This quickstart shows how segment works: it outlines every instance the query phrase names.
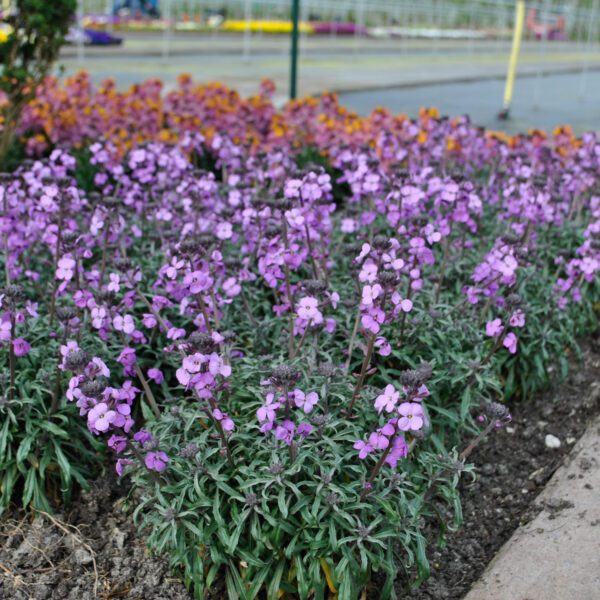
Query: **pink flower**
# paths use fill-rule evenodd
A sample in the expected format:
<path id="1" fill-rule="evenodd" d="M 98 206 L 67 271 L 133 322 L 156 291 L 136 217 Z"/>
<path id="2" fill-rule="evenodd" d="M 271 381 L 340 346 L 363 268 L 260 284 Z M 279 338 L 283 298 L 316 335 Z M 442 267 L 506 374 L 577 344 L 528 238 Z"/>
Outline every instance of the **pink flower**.
<path id="1" fill-rule="evenodd" d="M 56 272 L 55 274 L 57 279 L 66 281 L 70 281 L 74 275 L 75 260 L 67 256 L 62 258 L 58 262 Z"/>
<path id="2" fill-rule="evenodd" d="M 215 409 L 213 412 L 213 416 L 217 422 L 221 422 L 222 427 L 225 431 L 230 432 L 235 428 L 235 424 L 231 418 L 228 414 L 223 412 L 219 409 Z"/>
<path id="3" fill-rule="evenodd" d="M 91 409 L 88 415 L 88 424 L 91 430 L 96 434 L 107 431 L 114 420 L 117 414 L 114 410 L 109 410 L 107 403 L 101 402 Z"/>
<path id="4" fill-rule="evenodd" d="M 500 336 L 504 329 L 504 327 L 500 318 L 497 318 L 493 320 L 486 323 L 486 335 L 492 337 L 496 337 Z"/>
<path id="5" fill-rule="evenodd" d="M 164 470 L 169 460 L 168 456 L 163 452 L 148 452 L 145 457 L 144 461 L 146 466 L 149 470 L 154 471 L 160 472 Z"/>
<path id="6" fill-rule="evenodd" d="M 366 306 L 370 306 L 374 304 L 375 299 L 379 297 L 383 291 L 382 287 L 378 284 L 374 284 L 373 286 L 367 285 L 363 287 L 362 294 L 362 304 Z"/>
<path id="7" fill-rule="evenodd" d="M 302 408 L 306 414 L 310 413 L 319 400 L 318 394 L 315 392 L 310 392 L 306 395 L 300 390 L 294 390 L 294 402 L 297 408 Z"/>
<path id="8" fill-rule="evenodd" d="M 415 431 L 421 429 L 424 423 L 424 415 L 422 406 L 419 403 L 405 402 L 398 407 L 398 412 L 400 416 L 397 426 L 400 431 Z"/>
<path id="9" fill-rule="evenodd" d="M 21 338 L 15 338 L 12 343 L 13 343 L 13 348 L 15 356 L 20 357 L 24 356 L 29 353 L 31 349 L 31 345 L 25 340 Z"/>
<path id="10" fill-rule="evenodd" d="M 9 341 L 11 338 L 11 331 L 12 329 L 11 322 L 7 320 L 6 321 L 2 321 L 0 324 L 0 341 Z"/>
<path id="11" fill-rule="evenodd" d="M 147 375 L 149 379 L 153 381 L 157 384 L 160 385 L 164 380 L 164 376 L 162 372 L 158 369 L 156 368 L 151 368 L 147 371 Z"/>
<path id="12" fill-rule="evenodd" d="M 376 398 L 375 403 L 375 407 L 380 414 L 384 410 L 389 413 L 393 411 L 397 404 L 399 400 L 400 393 L 396 390 L 392 384 L 388 384 L 385 389 L 383 393 Z"/>
<path id="13" fill-rule="evenodd" d="M 354 449 L 359 450 L 359 459 L 363 460 L 375 449 L 371 445 L 366 442 L 359 440 L 354 443 Z"/>
<path id="14" fill-rule="evenodd" d="M 107 286 L 108 291 L 111 291 L 117 293 L 120 291 L 120 278 L 118 274 L 112 273 L 108 275 L 110 280 Z"/>
<path id="15" fill-rule="evenodd" d="M 503 341 L 503 346 L 506 347 L 511 354 L 515 354 L 517 351 L 517 344 L 518 340 L 516 335 L 511 332 L 506 335 Z"/>
<path id="16" fill-rule="evenodd" d="M 313 321 L 313 323 L 318 324 L 322 322 L 322 315 L 318 308 L 318 300 L 313 297 L 304 297 L 299 302 L 297 306 L 297 313 L 300 318 Z"/>
<path id="17" fill-rule="evenodd" d="M 525 326 L 525 313 L 521 310 L 517 310 L 512 314 L 510 318 L 509 323 L 512 327 L 516 327 L 519 328 Z"/>

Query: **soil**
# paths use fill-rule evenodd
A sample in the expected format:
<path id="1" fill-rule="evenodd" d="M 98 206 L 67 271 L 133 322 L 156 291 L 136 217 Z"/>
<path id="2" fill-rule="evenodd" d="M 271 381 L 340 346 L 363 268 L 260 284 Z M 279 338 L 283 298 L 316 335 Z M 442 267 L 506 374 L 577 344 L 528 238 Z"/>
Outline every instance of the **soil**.
<path id="1" fill-rule="evenodd" d="M 600 410 L 600 342 L 593 340 L 584 346 L 582 362 L 573 360 L 568 378 L 528 401 L 511 406 L 512 421 L 509 426 L 495 432 L 471 454 L 469 461 L 477 465 L 477 478 L 474 482 L 468 478 L 462 479 L 461 489 L 464 523 L 458 532 L 449 535 L 445 547 L 431 552 L 431 578 L 418 589 L 407 595 L 412 600 L 462 600 L 498 551 L 519 526 L 531 520 L 542 509 L 533 502 L 585 430 L 589 422 Z M 556 516 L 570 505 L 559 502 L 544 507 Z M 546 437 L 549 433 L 560 440 L 560 448 L 549 448 L 546 444 Z"/>
<path id="2" fill-rule="evenodd" d="M 568 379 L 529 401 L 512 406 L 513 419 L 510 425 L 496 432 L 474 451 L 470 458 L 479 467 L 476 481 L 465 478 L 462 483 L 464 524 L 458 532 L 449 535 L 445 547 L 431 551 L 432 577 L 419 589 L 407 595 L 413 600 L 461 600 L 496 553 L 519 525 L 528 521 L 539 509 L 532 502 L 586 428 L 589 419 L 600 411 L 600 343 L 593 342 L 583 347 L 583 361 L 573 361 Z M 150 555 L 128 514 L 122 510 L 125 487 L 110 477 L 95 483 L 90 491 L 82 494 L 70 513 L 55 513 L 52 517 L 44 515 L 5 514 L 0 522 L 0 600 L 92 600 L 96 588 L 98 598 L 105 600 L 191 600 L 192 596 L 170 570 L 167 559 Z M 545 440 L 549 433 L 560 440 L 560 448 L 548 448 Z M 566 508 L 558 505 L 549 508 L 557 513 Z M 225 598 L 222 592 L 214 597 Z"/>

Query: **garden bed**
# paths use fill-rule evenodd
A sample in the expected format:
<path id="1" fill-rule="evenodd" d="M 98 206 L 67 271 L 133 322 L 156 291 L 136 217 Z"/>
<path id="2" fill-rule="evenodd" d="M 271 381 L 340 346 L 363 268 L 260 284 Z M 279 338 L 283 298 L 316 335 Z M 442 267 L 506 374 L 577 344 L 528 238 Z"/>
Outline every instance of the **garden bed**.
<path id="1" fill-rule="evenodd" d="M 538 509 L 533 501 L 584 431 L 591 417 L 600 411 L 600 382 L 597 377 L 600 361 L 600 345 L 595 339 L 583 345 L 581 360 L 573 356 L 569 378 L 525 403 L 519 403 L 512 407 L 513 423 L 491 437 L 473 453 L 473 461 L 479 466 L 477 480 L 466 477 L 461 484 L 464 524 L 458 532 L 449 534 L 445 548 L 433 550 L 431 557 L 432 576 L 421 588 L 412 592 L 410 598 L 416 600 L 461 600 L 482 573 L 489 562 L 518 526 L 530 520 Z M 181 581 L 171 572 L 167 560 L 151 556 L 146 549 L 142 533 L 137 530 L 124 507 L 126 486 L 114 477 L 95 481 L 89 493 L 83 493 L 70 512 L 56 514 L 53 521 L 46 517 L 32 519 L 18 511 L 4 516 L 0 525 L 0 597 L 18 600 L 84 600 L 93 598 L 93 589 L 97 586 L 98 597 L 107 599 L 181 600 L 193 598 Z M 561 441 L 560 448 L 548 448 L 544 440 L 549 433 Z M 216 586 L 211 597 L 218 598 L 220 591 Z"/>
<path id="2" fill-rule="evenodd" d="M 530 402 L 516 404 L 511 411 L 513 418 L 512 424 L 492 436 L 473 453 L 473 460 L 478 467 L 478 476 L 475 482 L 466 477 L 461 483 L 464 523 L 459 531 L 449 535 L 446 546 L 431 553 L 431 578 L 410 595 L 411 600 L 459 600 L 464 597 L 502 546 L 519 526 L 531 520 L 540 509 L 533 501 L 584 432 L 592 417 L 600 412 L 600 345 L 594 340 L 582 348 L 582 362 L 571 360 L 571 370 L 568 378 L 559 385 L 539 394 Z M 560 448 L 547 448 L 546 435 L 554 435 L 561 443 Z M 555 508 L 557 514 L 561 509 L 560 505 Z"/>

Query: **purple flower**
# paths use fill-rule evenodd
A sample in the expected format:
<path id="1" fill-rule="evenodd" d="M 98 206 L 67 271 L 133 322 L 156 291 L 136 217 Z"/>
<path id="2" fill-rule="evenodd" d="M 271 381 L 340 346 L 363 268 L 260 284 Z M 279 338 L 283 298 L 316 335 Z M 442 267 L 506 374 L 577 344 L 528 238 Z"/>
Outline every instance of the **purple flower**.
<path id="1" fill-rule="evenodd" d="M 160 472 L 164 470 L 169 460 L 168 456 L 163 452 L 148 452 L 145 456 L 144 462 L 147 468 L 152 471 Z"/>
<path id="2" fill-rule="evenodd" d="M 319 399 L 317 392 L 310 392 L 305 395 L 303 391 L 298 390 L 294 390 L 294 402 L 297 408 L 302 408 L 306 414 L 311 412 L 314 406 L 318 403 Z"/>
<path id="3" fill-rule="evenodd" d="M 140 430 L 134 434 L 134 440 L 138 442 L 142 447 L 153 439 L 152 438 L 151 433 L 147 431 L 142 429 Z"/>
<path id="4" fill-rule="evenodd" d="M 116 465 L 116 471 L 120 478 L 121 475 L 122 477 L 125 467 L 134 464 L 134 461 L 125 458 L 121 458 L 117 460 Z"/>
<path id="5" fill-rule="evenodd" d="M 305 422 L 298 424 L 297 432 L 301 437 L 306 438 L 312 432 L 313 428 L 311 424 Z"/>
<path id="6" fill-rule="evenodd" d="M 500 336 L 504 329 L 504 327 L 500 318 L 497 318 L 493 320 L 486 323 L 486 335 L 492 337 L 496 337 Z"/>
<path id="7" fill-rule="evenodd" d="M 516 335 L 511 332 L 506 335 L 503 341 L 503 346 L 506 347 L 511 354 L 515 354 L 517 351 L 517 344 L 518 340 Z"/>
<path id="8" fill-rule="evenodd" d="M 513 327 L 519 328 L 525 326 L 525 313 L 521 310 L 516 310 L 511 316 L 509 320 L 509 324 Z"/>
<path id="9" fill-rule="evenodd" d="M 421 429 L 424 424 L 424 413 L 421 404 L 412 402 L 403 402 L 398 408 L 399 417 L 397 425 L 399 430 L 404 431 L 415 431 Z"/>
<path id="10" fill-rule="evenodd" d="M 383 432 L 379 430 L 370 434 L 369 439 L 369 445 L 376 449 L 382 450 L 386 449 L 389 445 L 389 441 L 388 436 L 383 433 Z"/>
<path id="11" fill-rule="evenodd" d="M 374 449 L 370 444 L 361 440 L 359 440 L 354 443 L 354 449 L 359 450 L 359 459 L 364 460 Z"/>
<path id="12" fill-rule="evenodd" d="M 266 397 L 266 402 L 264 406 L 260 407 L 257 411 L 256 415 L 258 420 L 262 423 L 266 421 L 271 423 L 275 420 L 276 416 L 276 412 L 280 405 L 279 401 L 275 401 L 274 394 L 269 392 Z"/>
<path id="13" fill-rule="evenodd" d="M 164 377 L 163 372 L 156 368 L 151 368 L 147 371 L 147 375 L 149 379 L 153 381 L 158 385 L 159 385 L 164 381 Z"/>
<path id="14" fill-rule="evenodd" d="M 91 431 L 97 434 L 106 432 L 115 419 L 117 414 L 114 410 L 110 410 L 107 404 L 102 402 L 92 408 L 88 414 L 88 425 Z"/>
<path id="15" fill-rule="evenodd" d="M 313 323 L 318 323 L 322 322 L 322 315 L 318 308 L 318 300 L 313 297 L 304 297 L 298 302 L 297 309 L 297 313 L 300 318 L 313 321 Z"/>
<path id="16" fill-rule="evenodd" d="M 213 416 L 216 421 L 221 422 L 222 427 L 226 432 L 230 432 L 234 430 L 235 426 L 234 422 L 228 414 L 223 412 L 219 409 L 215 409 L 213 412 Z"/>
<path id="17" fill-rule="evenodd" d="M 279 440 L 284 441 L 288 446 L 291 445 L 294 435 L 295 430 L 295 426 L 293 422 L 289 420 L 284 420 L 281 425 L 277 426 L 275 430 L 275 437 Z"/>
<path id="18" fill-rule="evenodd" d="M 107 445 L 114 451 L 118 454 L 122 453 L 125 449 L 127 445 L 127 438 L 124 436 L 113 435 L 107 440 Z"/>
<path id="19" fill-rule="evenodd" d="M 383 393 L 376 398 L 375 403 L 375 407 L 380 414 L 384 410 L 389 413 L 394 410 L 399 400 L 400 393 L 396 390 L 392 384 L 388 384 L 385 389 Z"/>
<path id="20" fill-rule="evenodd" d="M 408 454 L 408 446 L 403 436 L 398 436 L 393 440 L 392 448 L 388 454 L 384 462 L 391 467 L 394 468 L 396 467 L 399 460 L 406 457 Z"/>
<path id="21" fill-rule="evenodd" d="M 15 356 L 20 357 L 24 356 L 29 353 L 31 349 L 31 345 L 25 340 L 21 338 L 15 338 L 12 343 Z"/>

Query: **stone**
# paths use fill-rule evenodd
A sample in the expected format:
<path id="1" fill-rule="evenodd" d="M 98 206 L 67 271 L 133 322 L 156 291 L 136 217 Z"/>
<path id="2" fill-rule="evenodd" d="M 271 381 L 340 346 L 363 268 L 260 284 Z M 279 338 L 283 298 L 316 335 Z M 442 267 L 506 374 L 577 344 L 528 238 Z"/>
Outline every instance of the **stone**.
<path id="1" fill-rule="evenodd" d="M 561 442 L 559 438 L 551 434 L 547 434 L 545 437 L 545 446 L 550 449 L 555 449 L 560 448 L 561 444 Z"/>

